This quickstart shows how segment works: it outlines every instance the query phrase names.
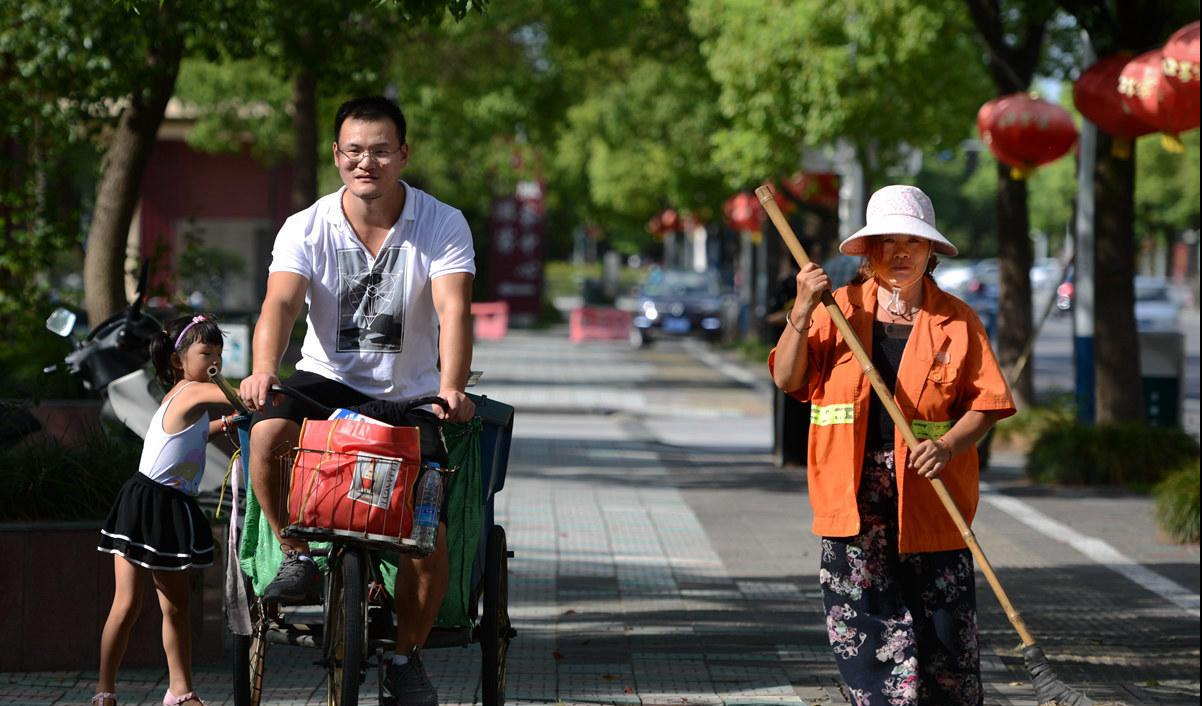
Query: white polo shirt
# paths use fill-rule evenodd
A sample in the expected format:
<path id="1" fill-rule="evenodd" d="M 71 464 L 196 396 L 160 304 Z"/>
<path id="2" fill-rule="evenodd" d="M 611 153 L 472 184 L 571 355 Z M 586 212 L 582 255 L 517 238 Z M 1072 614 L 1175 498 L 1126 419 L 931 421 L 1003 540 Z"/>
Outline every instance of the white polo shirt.
<path id="1" fill-rule="evenodd" d="M 438 321 L 431 294 L 431 279 L 454 273 L 475 274 L 474 249 L 469 226 L 460 211 L 401 181 L 407 193 L 403 211 L 374 259 L 355 235 L 340 206 L 344 188 L 319 199 L 313 206 L 290 217 L 282 226 L 275 241 L 269 272 L 292 272 L 307 278 L 308 327 L 297 368 L 340 382 L 376 399 L 401 400 L 435 393 L 439 390 L 438 353 Z"/>

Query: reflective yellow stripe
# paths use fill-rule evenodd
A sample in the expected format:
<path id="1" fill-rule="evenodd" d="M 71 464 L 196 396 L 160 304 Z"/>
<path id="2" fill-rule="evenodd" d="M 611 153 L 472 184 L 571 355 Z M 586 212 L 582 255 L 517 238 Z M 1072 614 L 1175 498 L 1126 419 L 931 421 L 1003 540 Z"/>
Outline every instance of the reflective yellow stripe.
<path id="1" fill-rule="evenodd" d="M 840 424 L 854 424 L 854 405 L 849 403 L 823 406 L 813 405 L 811 411 L 811 424 L 817 426 L 824 426 Z"/>
<path id="2" fill-rule="evenodd" d="M 936 421 L 914 420 L 911 422 L 912 430 L 917 438 L 934 440 L 940 438 L 950 430 L 953 424 L 951 421 Z"/>

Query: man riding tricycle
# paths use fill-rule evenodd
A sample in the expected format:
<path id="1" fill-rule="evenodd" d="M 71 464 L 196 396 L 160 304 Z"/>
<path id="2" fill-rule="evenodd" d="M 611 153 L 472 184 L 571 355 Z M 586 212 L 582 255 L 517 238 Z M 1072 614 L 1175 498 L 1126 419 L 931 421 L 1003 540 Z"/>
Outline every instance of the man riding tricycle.
<path id="1" fill-rule="evenodd" d="M 331 157 L 345 186 L 286 220 L 275 241 L 264 300 L 254 333 L 252 371 L 235 394 L 252 417 L 238 426 L 247 478 L 247 521 L 237 548 L 251 585 L 233 628 L 248 639 L 248 682 L 253 693 L 265 645 L 276 640 L 323 647 L 333 698 L 353 705 L 364 664 L 360 647 L 378 649 L 383 695 L 407 706 L 437 706 L 437 693 L 421 664 L 419 648 L 442 640 L 432 626 L 455 624 L 460 641 L 489 638 L 507 642 L 509 630 L 504 611 L 504 532 L 491 524 L 491 498 L 502 482 L 512 409 L 466 394 L 472 350 L 470 304 L 475 265 L 471 234 L 463 213 L 399 179 L 408 159 L 405 118 L 393 100 L 377 96 L 346 101 L 335 116 Z M 438 538 L 424 557 L 404 541 L 414 507 L 412 482 L 423 476 L 435 482 L 454 465 L 461 466 L 451 481 L 448 512 L 437 521 L 418 513 Z M 381 501 L 379 477 L 388 477 L 390 510 L 346 515 L 360 521 L 384 513 L 396 522 L 387 541 L 371 524 L 307 525 L 306 510 L 328 506 L 334 519 L 348 506 L 359 512 Z M 339 446 L 334 437 L 370 433 L 371 421 L 328 418 L 330 409 L 354 411 L 407 431 L 389 432 L 401 447 L 380 453 L 372 446 Z M 295 372 L 282 388 L 279 371 L 295 322 L 305 307 L 307 328 Z M 502 697 L 504 645 L 485 651 L 485 694 L 496 704 Z M 324 605 L 320 638 L 305 614 L 305 606 Z M 452 515 L 461 510 L 489 518 L 480 529 Z M 472 439 L 500 454 L 475 462 Z M 445 614 L 454 594 L 465 594 L 455 621 Z M 367 562 L 367 548 L 389 548 L 380 562 Z M 477 621 L 474 597 L 482 592 L 486 606 Z M 325 489 L 326 473 L 333 465 L 343 470 Z M 423 404 L 431 395 L 441 399 L 434 408 Z M 454 546 L 456 537 L 480 538 Z M 463 471 L 482 466 L 474 478 Z M 340 501 L 324 503 L 321 492 Z"/>

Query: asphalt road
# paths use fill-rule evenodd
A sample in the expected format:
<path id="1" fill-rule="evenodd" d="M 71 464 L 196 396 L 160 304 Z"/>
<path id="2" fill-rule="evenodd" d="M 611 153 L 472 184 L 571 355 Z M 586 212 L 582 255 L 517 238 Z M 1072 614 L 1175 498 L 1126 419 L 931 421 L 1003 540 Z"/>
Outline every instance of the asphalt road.
<path id="1" fill-rule="evenodd" d="M 1048 319 L 1037 340 L 1033 356 L 1036 391 L 1039 396 L 1055 392 L 1072 392 L 1074 383 L 1073 334 L 1072 316 L 1068 313 L 1053 313 Z M 1184 311 L 1180 320 L 1180 331 L 1183 335 L 1184 353 L 1184 375 L 1182 386 L 1184 400 L 1183 427 L 1197 438 L 1199 433 L 1199 311 L 1195 309 Z"/>

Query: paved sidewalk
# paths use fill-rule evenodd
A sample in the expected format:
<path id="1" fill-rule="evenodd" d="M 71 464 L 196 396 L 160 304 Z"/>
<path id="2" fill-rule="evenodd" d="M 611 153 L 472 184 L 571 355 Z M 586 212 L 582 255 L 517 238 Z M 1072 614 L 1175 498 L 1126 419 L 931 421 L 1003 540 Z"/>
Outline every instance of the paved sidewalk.
<path id="1" fill-rule="evenodd" d="M 803 472 L 770 465 L 766 385 L 748 386 L 741 373 L 720 370 L 722 363 L 756 376 L 754 369 L 669 345 L 635 353 L 618 344 L 570 345 L 564 336 L 518 332 L 503 343 L 481 345 L 475 364 L 486 372 L 479 390 L 519 408 L 508 482 L 497 502 L 497 520 L 508 532 L 510 615 L 519 633 L 508 656 L 508 703 L 668 705 L 845 704 L 826 636 L 816 575 L 818 542 L 810 533 Z M 1098 700 L 1120 700 L 1132 706 L 1199 703 L 1198 617 L 985 502 L 974 526 L 1004 584 L 1064 680 Z M 1117 548 L 1197 593 L 1198 549 L 1157 544 L 1145 500 L 1124 495 L 1079 497 L 1028 487 L 1016 471 L 1019 459 L 1003 458 L 1004 464 L 986 476 L 996 497 L 1017 499 Z M 1034 697 L 1009 624 L 981 578 L 978 582 L 986 705 L 1034 706 Z M 322 676 L 313 650 L 273 647 L 268 656 L 267 705 L 324 703 Z M 86 704 L 95 673 L 0 674 L 0 704 Z M 444 704 L 479 703 L 479 650 L 474 648 L 429 651 L 425 657 Z M 121 704 L 157 704 L 166 685 L 163 670 L 122 671 Z M 197 686 L 211 705 L 231 703 L 227 666 L 219 664 L 198 667 Z M 362 690 L 364 704 L 376 704 L 374 671 Z"/>

